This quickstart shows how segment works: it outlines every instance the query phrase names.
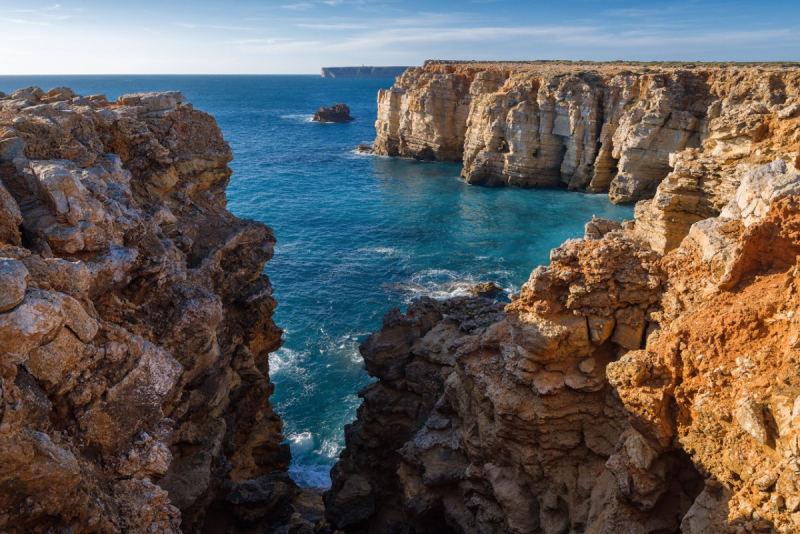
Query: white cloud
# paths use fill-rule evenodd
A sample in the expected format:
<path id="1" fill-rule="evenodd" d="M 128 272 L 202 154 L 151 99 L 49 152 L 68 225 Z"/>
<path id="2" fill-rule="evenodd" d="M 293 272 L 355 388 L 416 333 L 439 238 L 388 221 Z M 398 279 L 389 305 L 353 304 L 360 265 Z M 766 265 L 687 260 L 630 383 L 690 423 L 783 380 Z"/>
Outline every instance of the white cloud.
<path id="1" fill-rule="evenodd" d="M 295 4 L 290 4 L 281 6 L 282 8 L 287 9 L 300 11 L 304 11 L 313 8 L 314 6 L 313 4 L 306 2 L 302 2 Z"/>
<path id="2" fill-rule="evenodd" d="M 33 21 L 22 19 L 12 18 L 0 17 L 0 20 L 17 24 L 45 26 L 50 24 L 48 22 L 38 21 Z"/>

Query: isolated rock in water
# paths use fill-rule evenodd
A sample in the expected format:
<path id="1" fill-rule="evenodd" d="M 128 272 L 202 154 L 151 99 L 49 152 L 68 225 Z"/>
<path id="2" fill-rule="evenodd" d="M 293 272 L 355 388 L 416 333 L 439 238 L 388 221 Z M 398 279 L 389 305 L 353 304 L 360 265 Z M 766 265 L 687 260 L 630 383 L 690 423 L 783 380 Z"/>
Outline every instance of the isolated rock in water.
<path id="1" fill-rule="evenodd" d="M 478 284 L 471 286 L 468 290 L 468 292 L 473 295 L 480 297 L 486 297 L 494 295 L 503 292 L 503 288 L 502 288 L 493 282 L 487 282 L 485 283 Z"/>
<path id="2" fill-rule="evenodd" d="M 372 146 L 364 144 L 359 144 L 356 150 L 357 153 L 364 154 L 371 154 L 373 150 Z"/>
<path id="3" fill-rule="evenodd" d="M 349 115 L 350 111 L 346 104 L 340 103 L 338 104 L 334 104 L 331 109 L 323 107 L 315 113 L 313 120 L 315 122 L 335 123 L 340 122 L 345 122 L 355 119 Z"/>

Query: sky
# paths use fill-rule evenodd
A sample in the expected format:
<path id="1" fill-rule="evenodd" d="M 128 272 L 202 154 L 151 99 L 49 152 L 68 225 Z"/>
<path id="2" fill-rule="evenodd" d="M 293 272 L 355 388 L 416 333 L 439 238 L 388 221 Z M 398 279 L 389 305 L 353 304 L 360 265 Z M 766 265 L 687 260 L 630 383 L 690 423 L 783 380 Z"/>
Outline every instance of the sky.
<path id="1" fill-rule="evenodd" d="M 0 74 L 318 74 L 321 67 L 364 65 L 420 66 L 425 59 L 523 60 L 546 59 L 594 60 L 771 61 L 800 61 L 800 1 L 683 1 L 639 2 L 623 0 L 522 1 L 500 0 L 437 1 L 433 0 L 230 0 L 226 1 L 192 0 L 73 1 L 0 0 Z"/>

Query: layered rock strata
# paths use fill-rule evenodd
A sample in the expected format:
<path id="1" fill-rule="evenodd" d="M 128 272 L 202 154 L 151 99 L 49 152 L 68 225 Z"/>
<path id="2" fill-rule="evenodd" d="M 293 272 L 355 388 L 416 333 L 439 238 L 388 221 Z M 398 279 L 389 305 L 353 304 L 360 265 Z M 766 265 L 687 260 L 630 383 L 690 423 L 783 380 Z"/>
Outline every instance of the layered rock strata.
<path id="1" fill-rule="evenodd" d="M 736 190 L 736 164 L 759 165 L 778 157 L 795 163 L 800 145 L 794 120 L 800 113 L 800 71 L 795 67 L 786 69 L 775 66 L 732 68 L 703 67 L 642 69 L 624 64 L 576 64 L 552 62 L 489 63 L 428 61 L 422 68 L 408 68 L 391 89 L 379 91 L 374 151 L 378 154 L 463 162 L 462 176 L 470 183 L 527 186 L 561 186 L 594 192 L 607 191 L 612 201 L 625 204 L 651 198 L 675 165 L 670 156 L 688 149 L 702 149 L 712 164 L 724 167 L 720 181 L 729 181 Z M 688 224 L 712 215 L 699 210 Z"/>
<path id="2" fill-rule="evenodd" d="M 33 86 L 0 98 L 0 340 L 0 529 L 5 533 L 51 532 L 201 532 L 208 506 L 218 502 L 217 524 L 234 524 L 242 486 L 285 469 L 290 459 L 288 448 L 280 445 L 282 422 L 270 404 L 268 354 L 281 346 L 281 331 L 271 319 L 276 303 L 263 265 L 273 256 L 273 231 L 259 222 L 240 219 L 227 212 L 225 192 L 230 176 L 231 151 L 213 118 L 193 108 L 179 92 L 128 94 L 110 104 L 103 95 L 81 96 L 64 87 L 45 91 Z M 304 498 L 293 485 L 280 502 L 263 498 L 261 506 L 292 506 Z M 261 485 L 272 487 L 278 482 L 270 479 Z"/>
<path id="3" fill-rule="evenodd" d="M 721 217 L 698 221 L 678 248 L 664 256 L 637 237 L 635 225 L 594 219 L 582 240 L 572 240 L 552 251 L 550 266 L 538 268 L 507 307 L 490 299 L 461 297 L 442 302 L 422 298 L 403 314 L 395 308 L 384 319 L 384 327 L 361 346 L 368 371 L 380 380 L 364 389 L 356 423 L 346 428 L 346 447 L 332 472 L 333 486 L 325 496 L 327 518 L 336 526 L 350 533 L 628 533 L 795 532 L 800 528 L 800 425 L 799 332 L 797 322 L 800 244 L 800 176 L 781 160 L 747 172 Z"/>

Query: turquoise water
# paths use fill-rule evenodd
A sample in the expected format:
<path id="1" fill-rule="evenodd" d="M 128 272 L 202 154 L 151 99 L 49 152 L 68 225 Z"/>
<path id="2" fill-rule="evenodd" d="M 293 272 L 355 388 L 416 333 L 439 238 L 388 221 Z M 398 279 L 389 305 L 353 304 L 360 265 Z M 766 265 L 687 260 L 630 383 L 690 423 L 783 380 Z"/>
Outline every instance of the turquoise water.
<path id="1" fill-rule="evenodd" d="M 374 140 L 377 90 L 391 86 L 393 79 L 327 79 L 311 76 L 136 76 L 0 77 L 0 91 L 9 92 L 34 83 L 45 89 L 64 84 L 80 94 L 106 93 L 110 99 L 127 92 L 180 89 L 197 108 L 213 114 L 234 150 L 233 175 L 228 194 L 230 211 L 239 216 L 257 219 L 273 227 L 278 241 L 275 257 L 266 266 L 279 304 L 274 321 L 285 330 L 285 346 L 270 358 L 271 377 L 276 386 L 273 401 L 285 422 L 284 432 L 293 449 L 292 475 L 302 485 L 329 485 L 328 472 L 343 447 L 343 427 L 355 418 L 358 390 L 369 382 L 357 345 L 380 327 L 382 315 L 394 306 L 404 306 L 422 294 L 441 298 L 462 293 L 471 282 L 493 281 L 510 291 L 517 291 L 535 266 L 548 263 L 549 250 L 569 238 L 582 236 L 584 222 L 594 215 L 615 219 L 632 218 L 632 207 L 610 205 L 606 196 L 553 190 L 494 189 L 466 185 L 459 177 L 460 165 L 374 157 L 354 154 L 356 145 Z M 347 102 L 356 121 L 344 124 L 319 124 L 310 122 L 315 109 L 339 102 Z"/>

